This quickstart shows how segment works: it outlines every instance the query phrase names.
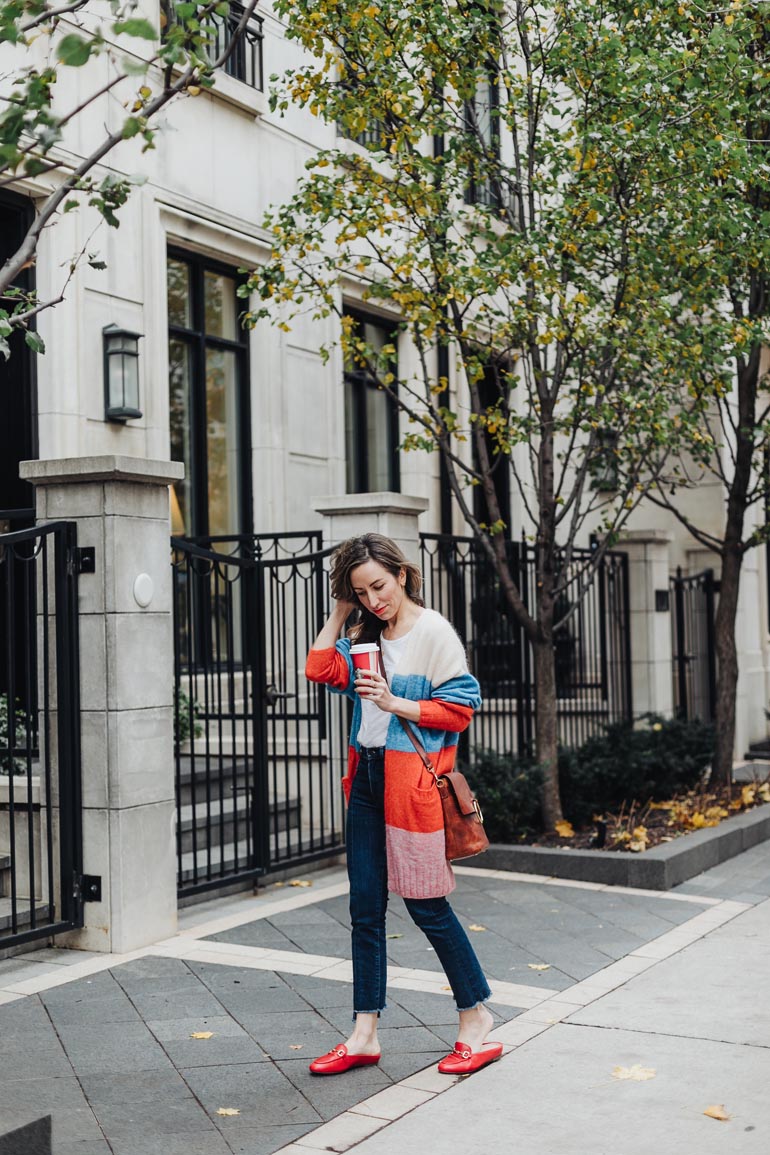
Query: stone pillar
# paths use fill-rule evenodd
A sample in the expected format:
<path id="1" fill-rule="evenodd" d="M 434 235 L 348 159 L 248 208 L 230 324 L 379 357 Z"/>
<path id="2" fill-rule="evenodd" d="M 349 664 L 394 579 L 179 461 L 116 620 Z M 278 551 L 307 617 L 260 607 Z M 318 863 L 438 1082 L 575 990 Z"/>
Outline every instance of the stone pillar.
<path id="1" fill-rule="evenodd" d="M 634 718 L 652 711 L 669 718 L 673 711 L 671 612 L 669 605 L 669 545 L 673 538 L 669 530 L 654 529 L 650 530 L 629 530 L 622 534 L 617 548 L 628 554 L 632 681 L 632 704 Z"/>
<path id="2" fill-rule="evenodd" d="M 181 463 L 114 456 L 22 462 L 19 475 L 36 487 L 37 521 L 70 520 L 78 524 L 78 545 L 95 547 L 96 571 L 79 579 L 79 619 L 84 873 L 102 877 L 102 901 L 84 904 L 85 928 L 59 938 L 62 944 L 88 950 L 126 952 L 172 935 L 177 924 L 173 735 L 173 667 L 172 592 L 169 537 L 169 484 L 184 475 Z"/>
<path id="3" fill-rule="evenodd" d="M 375 532 L 391 538 L 397 543 L 409 560 L 419 564 L 420 556 L 418 518 L 429 506 L 429 501 L 425 498 L 390 492 L 371 492 L 318 498 L 310 504 L 324 516 L 323 534 L 325 546 L 336 545 L 348 538 L 370 532 Z"/>

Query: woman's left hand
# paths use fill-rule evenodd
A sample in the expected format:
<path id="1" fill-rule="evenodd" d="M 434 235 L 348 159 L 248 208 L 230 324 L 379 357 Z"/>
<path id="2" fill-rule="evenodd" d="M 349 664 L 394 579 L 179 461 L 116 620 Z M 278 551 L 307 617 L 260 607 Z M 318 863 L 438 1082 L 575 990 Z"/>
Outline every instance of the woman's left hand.
<path id="1" fill-rule="evenodd" d="M 357 674 L 354 684 L 355 690 L 361 698 L 374 703 L 377 707 L 386 712 L 395 713 L 396 705 L 400 700 L 393 695 L 385 678 L 379 673 L 372 671 L 362 671 Z"/>

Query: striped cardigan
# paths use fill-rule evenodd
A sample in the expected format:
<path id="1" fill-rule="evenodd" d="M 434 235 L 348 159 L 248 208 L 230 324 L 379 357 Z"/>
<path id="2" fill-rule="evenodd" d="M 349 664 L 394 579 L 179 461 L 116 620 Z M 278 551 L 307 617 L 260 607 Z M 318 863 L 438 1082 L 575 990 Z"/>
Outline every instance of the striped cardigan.
<path id="1" fill-rule="evenodd" d="M 391 716 L 385 746 L 385 816 L 389 890 L 406 898 L 430 898 L 448 895 L 455 887 L 454 876 L 445 856 L 442 806 L 432 775 L 426 770 L 396 714 Z M 438 612 L 425 609 L 416 621 L 390 687 L 394 695 L 420 703 L 419 734 L 437 772 L 449 772 L 454 766 L 459 733 L 466 729 L 481 701 L 478 682 L 469 672 L 462 644 L 452 627 Z M 342 782 L 348 799 L 359 758 L 357 736 L 361 721 L 361 702 L 353 687 L 353 669 L 350 653 L 350 639 L 343 638 L 333 647 L 309 652 L 306 667 L 307 679 L 324 684 L 354 700 L 347 775 Z"/>

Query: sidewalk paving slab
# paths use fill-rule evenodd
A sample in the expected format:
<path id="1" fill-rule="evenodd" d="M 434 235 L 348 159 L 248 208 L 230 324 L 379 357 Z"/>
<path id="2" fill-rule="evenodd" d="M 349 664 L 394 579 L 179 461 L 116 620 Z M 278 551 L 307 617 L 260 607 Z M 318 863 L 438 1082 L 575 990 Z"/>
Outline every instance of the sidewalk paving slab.
<path id="1" fill-rule="evenodd" d="M 389 913 L 390 955 L 399 970 L 382 1023 L 383 1061 L 336 1079 L 314 1079 L 307 1061 L 342 1039 L 350 1026 L 351 995 L 346 896 L 339 871 L 326 872 L 317 889 L 277 890 L 185 910 L 182 935 L 130 956 L 57 961 L 78 952 L 46 951 L 22 984 L 19 967 L 0 962 L 0 995 L 31 992 L 0 1007 L 5 1079 L 0 1094 L 0 1132 L 50 1110 L 54 1120 L 54 1155 L 263 1155 L 348 1149 L 416 1155 L 453 1144 L 469 1155 L 517 1149 L 524 1155 L 634 1155 L 651 1147 L 697 1155 L 766 1149 L 770 1120 L 750 1078 L 741 1090 L 741 1065 L 755 1061 L 767 1079 L 768 1012 L 757 1013 L 770 953 L 770 906 L 745 909 L 746 894 L 770 895 L 770 848 L 758 847 L 668 894 L 509 876 L 492 871 L 459 871 L 454 905 L 463 924 L 488 928 L 471 934 L 484 965 L 501 990 L 529 992 L 522 1006 L 496 1005 L 496 1037 L 515 1050 L 470 1081 L 438 1076 L 435 1063 L 456 1040 L 456 1014 L 437 960 L 396 899 Z M 655 1080 L 621 1085 L 610 1075 L 613 1065 L 656 1066 Z M 714 1096 L 737 1116 L 729 1125 L 700 1117 L 702 1096 Z M 716 1060 L 726 1076 L 721 1085 L 708 1081 Z M 327 977 L 302 972 L 327 962 Z M 211 1029 L 209 1040 L 192 1040 L 190 1034 Z M 757 1131 L 738 1131 L 737 1115 Z M 709 1147 L 719 1133 L 731 1146 Z M 220 1107 L 236 1108 L 239 1115 L 218 1116 Z M 737 1134 L 755 1146 L 734 1145 Z"/>

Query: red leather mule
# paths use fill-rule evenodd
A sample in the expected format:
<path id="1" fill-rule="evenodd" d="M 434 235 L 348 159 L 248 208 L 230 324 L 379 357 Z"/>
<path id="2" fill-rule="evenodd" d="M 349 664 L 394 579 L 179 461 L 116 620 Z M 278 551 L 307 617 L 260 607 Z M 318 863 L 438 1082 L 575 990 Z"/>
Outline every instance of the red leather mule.
<path id="1" fill-rule="evenodd" d="M 379 1064 L 381 1054 L 373 1055 L 362 1054 L 350 1055 L 345 1045 L 341 1044 L 324 1055 L 311 1062 L 309 1066 L 310 1073 L 314 1075 L 332 1075 L 342 1073 L 357 1067 Z"/>
<path id="2" fill-rule="evenodd" d="M 499 1059 L 502 1055 L 503 1047 L 501 1043 L 491 1042 L 485 1043 L 480 1051 L 472 1052 L 469 1046 L 460 1041 L 457 1041 L 453 1052 L 438 1063 L 438 1072 L 446 1074 L 470 1074 Z"/>

